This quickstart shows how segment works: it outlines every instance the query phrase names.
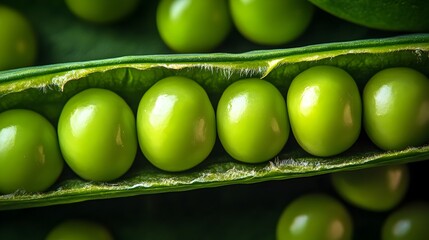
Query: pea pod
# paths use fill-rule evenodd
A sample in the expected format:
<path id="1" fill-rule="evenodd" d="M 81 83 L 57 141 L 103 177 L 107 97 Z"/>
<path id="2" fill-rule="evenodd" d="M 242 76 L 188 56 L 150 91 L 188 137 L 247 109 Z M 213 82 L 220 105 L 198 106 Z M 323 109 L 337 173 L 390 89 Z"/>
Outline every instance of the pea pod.
<path id="1" fill-rule="evenodd" d="M 56 124 L 62 107 L 67 100 L 76 93 L 88 88 L 95 87 L 110 89 L 122 96 L 135 112 L 139 101 L 144 92 L 157 81 L 168 76 L 183 76 L 195 80 L 206 90 L 214 107 L 225 88 L 233 82 L 243 78 L 261 78 L 271 82 L 285 95 L 294 76 L 310 67 L 318 65 L 331 65 L 340 67 L 351 74 L 361 89 L 369 78 L 379 70 L 396 66 L 411 67 L 429 76 L 429 34 L 419 34 L 387 38 L 321 44 L 297 48 L 255 51 L 241 54 L 232 54 L 220 53 L 210 54 L 133 56 L 92 61 L 48 65 L 0 72 L 0 111 L 15 108 L 30 108 L 43 114 Z M 323 174 L 332 172 L 371 167 L 395 163 L 404 163 L 429 159 L 429 145 L 397 151 L 386 152 L 378 149 L 366 137 L 361 137 L 353 147 L 344 153 L 334 157 L 322 158 L 311 156 L 300 148 L 293 140 L 289 141 L 281 153 L 271 161 L 259 164 L 247 164 L 236 161 L 227 155 L 219 143 L 206 161 L 196 167 L 183 173 L 168 173 L 153 167 L 140 155 L 131 170 L 117 181 L 107 183 L 86 181 L 73 176 L 64 176 L 47 192 L 35 194 L 20 192 L 0 196 L 0 209 L 12 209 L 61 204 L 90 200 L 196 189 L 222 186 L 234 184 L 247 184 L 265 181 L 286 179 Z"/>

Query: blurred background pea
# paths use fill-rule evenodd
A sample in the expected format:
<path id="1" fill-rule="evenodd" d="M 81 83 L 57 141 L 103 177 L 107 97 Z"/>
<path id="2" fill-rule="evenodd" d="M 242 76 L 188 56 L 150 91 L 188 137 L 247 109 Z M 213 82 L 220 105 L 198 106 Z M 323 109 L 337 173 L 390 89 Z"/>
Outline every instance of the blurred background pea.
<path id="1" fill-rule="evenodd" d="M 334 187 L 338 193 L 340 195 L 348 202 L 356 206 L 367 210 L 376 211 L 385 211 L 390 210 L 398 205 L 406 195 L 409 184 L 409 175 L 407 165 L 391 165 L 379 167 L 370 168 L 359 170 L 338 172 L 331 174 L 331 179 Z"/>
<path id="2" fill-rule="evenodd" d="M 139 4 L 140 0 L 64 0 L 71 12 L 79 18 L 89 22 L 97 23 L 102 24 L 106 24 L 122 20 L 128 16 L 136 9 L 138 4 Z"/>
<path id="3" fill-rule="evenodd" d="M 177 52 L 208 52 L 213 50 L 221 44 L 225 40 L 229 33 L 232 25 L 228 8 L 227 0 L 161 0 L 158 5 L 156 15 L 156 22 L 159 33 L 162 39 L 168 47 Z"/>
<path id="4" fill-rule="evenodd" d="M 35 63 L 37 54 L 37 44 L 36 35 L 30 23 L 26 17 L 18 11 L 10 7 L 0 4 L 0 71 L 10 69 L 24 67 L 33 65 Z"/>
<path id="5" fill-rule="evenodd" d="M 229 0 L 231 15 L 235 26 L 240 33 L 248 40 L 255 43 L 263 45 L 281 45 L 295 40 L 305 32 L 313 19 L 314 10 L 314 6 L 307 1 L 297 0 Z"/>

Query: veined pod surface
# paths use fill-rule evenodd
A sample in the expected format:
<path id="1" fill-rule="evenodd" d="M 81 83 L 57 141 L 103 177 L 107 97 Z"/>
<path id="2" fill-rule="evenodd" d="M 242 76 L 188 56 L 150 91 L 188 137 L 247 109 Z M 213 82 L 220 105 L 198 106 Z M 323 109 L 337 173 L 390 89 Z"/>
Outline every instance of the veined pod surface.
<path id="1" fill-rule="evenodd" d="M 221 53 L 209 54 L 133 56 L 93 61 L 58 64 L 6 71 L 0 73 L 0 111 L 17 108 L 26 108 L 34 110 L 46 116 L 56 125 L 62 107 L 69 98 L 82 90 L 95 87 L 113 90 L 125 99 L 135 113 L 141 96 L 156 82 L 168 76 L 181 76 L 196 80 L 205 90 L 215 108 L 223 91 L 232 83 L 244 78 L 259 78 L 270 82 L 285 95 L 293 78 L 303 71 L 313 66 L 324 65 L 336 66 L 347 71 L 353 78 L 361 91 L 370 77 L 380 70 L 390 67 L 411 67 L 429 76 L 429 34 L 419 34 L 389 38 L 330 43 L 287 49 L 257 51 L 239 54 L 227 54 Z M 361 136 L 352 148 L 336 156 L 324 158 L 315 157 L 305 152 L 293 141 L 288 142 L 283 150 L 272 160 L 258 164 L 246 164 L 235 161 L 217 144 L 212 152 L 204 162 L 191 170 L 179 174 L 166 172 L 152 167 L 139 155 L 135 165 L 124 177 L 111 183 L 88 182 L 77 178 L 63 178 L 45 193 L 32 194 L 19 192 L 0 196 L 0 209 L 12 209 L 61 204 L 89 200 L 174 191 L 180 191 L 237 184 L 243 184 L 316 175 L 339 171 L 424 160 L 429 158 L 429 144 L 397 151 L 384 151 L 377 148 L 366 136 Z"/>

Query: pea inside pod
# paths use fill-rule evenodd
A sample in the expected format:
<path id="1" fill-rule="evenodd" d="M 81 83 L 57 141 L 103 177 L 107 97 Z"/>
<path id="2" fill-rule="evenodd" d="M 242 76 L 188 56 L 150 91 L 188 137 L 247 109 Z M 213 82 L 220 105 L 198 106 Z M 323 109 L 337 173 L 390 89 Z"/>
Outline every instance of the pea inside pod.
<path id="1" fill-rule="evenodd" d="M 194 81 L 190 79 L 182 77 L 168 77 L 159 81 L 146 92 L 142 98 L 139 105 L 137 115 L 137 129 L 140 147 L 143 153 L 151 163 L 161 169 L 168 171 L 184 171 L 196 166 L 206 159 L 212 150 L 215 143 L 216 133 L 215 113 L 210 101 L 204 89 Z"/>
<path id="2" fill-rule="evenodd" d="M 0 113 L 0 193 L 12 193 L 16 191 L 38 192 L 44 191 L 53 185 L 60 175 L 63 169 L 63 161 L 54 127 L 41 115 L 36 112 L 24 109 L 15 109 Z"/>
<path id="3" fill-rule="evenodd" d="M 272 84 L 266 81 L 258 79 L 244 79 L 231 84 L 223 93 L 219 101 L 217 109 L 217 124 L 219 136 L 222 145 L 231 156 L 240 161 L 251 163 L 257 163 L 270 160 L 276 156 L 282 149 L 288 140 L 290 129 L 284 97 L 281 94 Z"/>
<path id="4" fill-rule="evenodd" d="M 293 133 L 299 144 L 308 152 L 317 156 L 331 156 L 344 152 L 356 142 L 360 134 L 361 126 L 361 100 L 358 88 L 353 78 L 345 71 L 339 68 L 330 66 L 315 66 L 304 71 L 297 76 L 292 82 L 287 94 L 288 109 Z"/>
<path id="5" fill-rule="evenodd" d="M 62 110 L 58 125 L 58 136 L 62 153 L 67 163 L 75 173 L 86 180 L 103 181 L 108 181 L 116 179 L 123 175 L 131 166 L 134 161 L 137 150 L 137 142 L 135 120 L 133 113 L 125 101 L 119 96 L 113 92 L 105 89 L 91 88 L 78 93 L 68 100 Z"/>
<path id="6" fill-rule="evenodd" d="M 373 76 L 371 78 L 366 85 L 363 92 L 364 118 L 364 123 L 366 132 L 372 141 L 381 148 L 387 150 L 397 150 L 420 145 L 429 142 L 429 80 L 425 75 L 411 68 L 396 67 L 381 70 Z"/>
<path id="7" fill-rule="evenodd" d="M 259 78 L 271 83 L 283 94 L 287 93 L 292 81 L 297 75 L 314 66 L 329 65 L 342 69 L 351 75 L 358 88 L 362 89 L 368 80 L 378 71 L 395 66 L 405 66 L 418 70 L 428 77 L 429 53 L 429 36 L 424 34 L 389 38 L 316 45 L 290 49 L 260 51 L 241 54 L 209 54 L 126 57 L 94 61 L 51 65 L 5 72 L 0 75 L 0 111 L 26 106 L 36 111 L 43 111 L 48 106 L 56 106 L 51 112 L 61 112 L 61 106 L 76 94 L 90 88 L 100 88 L 109 89 L 122 96 L 133 112 L 137 113 L 140 100 L 151 87 L 167 77 L 189 78 L 203 88 L 211 105 L 216 108 L 223 92 L 229 85 L 243 78 Z M 72 177 L 58 183 L 56 189 L 42 194 L 18 194 L 11 198 L 0 196 L 0 208 L 5 209 L 50 205 L 92 199 L 185 190 L 248 183 L 308 176 L 379 165 L 424 160 L 429 158 L 429 147 L 427 143 L 411 148 L 395 151 L 385 151 L 380 149 L 367 139 L 363 137 L 357 139 L 356 143 L 341 154 L 328 157 L 319 157 L 309 154 L 292 141 L 271 160 L 257 164 L 247 164 L 236 161 L 218 144 L 199 166 L 180 173 L 164 171 L 144 162 L 145 158 L 137 153 L 137 160 L 141 163 L 132 168 L 118 180 L 112 183 L 103 183 L 88 181 Z M 54 113 L 51 121 L 56 124 L 58 119 Z M 184 159 L 178 154 L 177 159 Z"/>

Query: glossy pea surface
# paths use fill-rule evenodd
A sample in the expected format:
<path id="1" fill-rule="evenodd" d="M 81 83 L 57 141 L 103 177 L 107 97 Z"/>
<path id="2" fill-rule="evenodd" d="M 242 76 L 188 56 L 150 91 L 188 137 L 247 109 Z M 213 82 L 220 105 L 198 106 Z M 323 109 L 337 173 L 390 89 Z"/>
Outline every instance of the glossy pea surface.
<path id="1" fill-rule="evenodd" d="M 86 21 L 105 24 L 114 22 L 119 21 L 123 19 L 132 13 L 136 8 L 139 3 L 139 0 L 65 0 L 65 2 L 72 13 L 78 17 Z"/>
<path id="2" fill-rule="evenodd" d="M 359 136 L 361 128 L 361 100 L 358 88 L 352 77 L 345 71 L 337 67 L 331 66 L 314 66 L 302 72 L 293 79 L 287 94 L 287 104 L 289 117 L 292 131 L 298 143 L 304 150 L 313 155 L 322 157 L 335 155 L 344 152 L 354 144 Z"/>
<path id="3" fill-rule="evenodd" d="M 312 240 L 316 239 L 321 240 L 348 240 L 352 239 L 353 227 L 353 223 L 350 215 L 345 207 L 337 200 L 329 195 L 318 193 L 312 193 L 310 194 L 303 195 L 292 201 L 282 212 L 277 224 L 276 237 L 277 240 Z"/>
<path id="4" fill-rule="evenodd" d="M 37 50 L 37 42 L 35 33 L 28 19 L 21 13 L 9 7 L 0 4 L 0 71 L 10 69 L 29 66 L 34 64 L 36 60 Z"/>
<path id="5" fill-rule="evenodd" d="M 45 240 L 114 240 L 113 236 L 107 228 L 103 225 L 99 223 L 93 221 L 78 219 L 70 219 L 62 222 L 52 228 L 46 236 Z"/>
<path id="6" fill-rule="evenodd" d="M 217 123 L 219 139 L 227 152 L 234 158 L 240 161 L 251 163 L 256 163 L 266 161 L 272 158 L 279 153 L 286 143 L 289 135 L 290 129 L 285 100 L 281 94 L 274 85 L 264 80 L 256 79 L 244 79 L 233 83 L 224 91 L 219 101 L 217 108 Z"/>
<path id="7" fill-rule="evenodd" d="M 63 161 L 58 143 L 56 132 L 52 124 L 39 114 L 30 110 L 18 109 L 0 112 L 0 193 L 11 193 L 17 190 L 24 190 L 30 192 L 37 192 L 46 190 L 55 182 L 61 173 L 63 168 Z"/>
<path id="8" fill-rule="evenodd" d="M 365 130 L 370 139 L 379 147 L 385 150 L 400 150 L 408 147 L 417 146 L 429 142 L 429 79 L 421 73 L 411 68 L 397 67 L 382 70 L 374 75 L 368 82 L 365 87 L 363 93 L 364 124 Z"/>
<path id="9" fill-rule="evenodd" d="M 204 89 L 196 82 L 188 78 L 175 76 L 162 79 L 153 85 L 143 96 L 138 106 L 137 119 L 137 129 L 140 148 L 147 159 L 155 166 L 163 170 L 170 171 L 183 171 L 194 167 L 206 159 L 212 150 L 216 139 L 216 124 L 215 113 L 208 96 Z"/>
<path id="10" fill-rule="evenodd" d="M 158 30 L 161 37 L 168 47 L 177 52 L 208 52 L 220 45 L 229 33 L 232 25 L 229 13 L 228 5 L 226 0 L 161 0 L 158 6 L 156 20 Z"/>
<path id="11" fill-rule="evenodd" d="M 298 38 L 306 30 L 312 19 L 314 9 L 313 5 L 306 1 L 298 0 L 229 0 L 232 18 L 235 25 L 239 32 L 246 38 L 255 43 L 267 45 L 278 45 L 290 42 Z"/>
<path id="12" fill-rule="evenodd" d="M 387 211 L 397 206 L 405 197 L 409 186 L 409 178 L 408 167 L 405 165 L 390 165 L 380 167 L 334 173 L 331 176 L 332 183 L 337 192 L 348 202 L 363 209 L 374 211 Z"/>
<path id="13" fill-rule="evenodd" d="M 411 202 L 392 212 L 387 218 L 382 226 L 381 237 L 382 240 L 424 240 L 429 239 L 429 230 L 428 226 L 429 220 L 429 202 Z"/>
<path id="14" fill-rule="evenodd" d="M 103 181 L 108 181 L 116 179 L 123 175 L 131 166 L 136 155 L 137 149 L 137 142 L 135 120 L 134 115 L 127 103 L 118 95 L 110 90 L 94 88 L 91 88 L 78 93 L 68 100 L 61 113 L 58 125 L 58 133 L 60 145 L 64 158 L 72 170 L 78 175 L 86 180 Z"/>

